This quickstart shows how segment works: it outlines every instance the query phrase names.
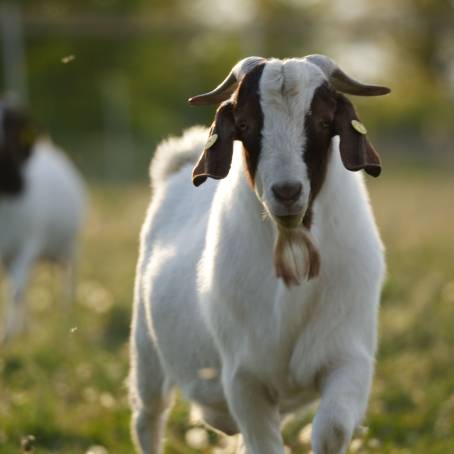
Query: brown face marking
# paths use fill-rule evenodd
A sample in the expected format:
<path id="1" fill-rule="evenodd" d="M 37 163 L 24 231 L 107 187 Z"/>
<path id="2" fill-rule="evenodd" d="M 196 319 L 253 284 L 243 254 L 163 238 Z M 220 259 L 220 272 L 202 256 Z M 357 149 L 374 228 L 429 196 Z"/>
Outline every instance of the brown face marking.
<path id="1" fill-rule="evenodd" d="M 262 134 L 263 122 L 263 114 L 260 103 L 259 83 L 265 64 L 258 65 L 245 76 L 238 89 L 236 98 L 234 115 L 237 132 L 237 139 L 242 141 L 246 165 L 246 174 L 252 186 L 254 186 L 255 175 L 260 155 Z"/>
<path id="2" fill-rule="evenodd" d="M 32 147 L 36 133 L 27 116 L 22 112 L 5 107 L 0 107 L 2 110 L 0 125 L 1 130 L 0 135 L 0 195 L 17 195 L 24 189 L 24 183 L 22 175 L 22 166 L 31 155 Z"/>
<path id="3" fill-rule="evenodd" d="M 325 179 L 329 154 L 331 139 L 335 134 L 333 125 L 336 106 L 335 91 L 326 82 L 315 90 L 311 104 L 310 111 L 306 114 L 304 127 L 306 135 L 306 144 L 303 157 L 306 164 L 311 187 L 310 190 L 309 205 L 304 218 L 303 223 L 306 228 L 310 228 L 312 221 L 312 206 L 315 199 L 321 189 Z"/>

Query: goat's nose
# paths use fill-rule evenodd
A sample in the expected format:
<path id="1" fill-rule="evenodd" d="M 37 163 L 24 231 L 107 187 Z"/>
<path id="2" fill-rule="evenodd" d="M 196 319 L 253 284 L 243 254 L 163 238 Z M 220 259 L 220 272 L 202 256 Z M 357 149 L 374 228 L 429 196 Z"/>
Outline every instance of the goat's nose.
<path id="1" fill-rule="evenodd" d="M 271 189 L 274 195 L 278 201 L 286 205 L 291 205 L 296 202 L 299 198 L 302 192 L 302 184 L 298 182 L 285 182 L 283 183 L 279 183 L 272 185 Z"/>

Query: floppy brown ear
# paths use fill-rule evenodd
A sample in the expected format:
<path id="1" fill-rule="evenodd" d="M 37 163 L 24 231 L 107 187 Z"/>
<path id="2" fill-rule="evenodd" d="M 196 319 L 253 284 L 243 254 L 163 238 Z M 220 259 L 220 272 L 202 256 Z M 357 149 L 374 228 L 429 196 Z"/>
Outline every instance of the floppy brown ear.
<path id="1" fill-rule="evenodd" d="M 356 171 L 363 169 L 370 175 L 376 177 L 380 175 L 381 171 L 381 162 L 378 154 L 367 138 L 365 128 L 360 123 L 353 105 L 348 98 L 341 94 L 337 94 L 337 106 L 334 123 L 335 134 L 340 136 L 340 151 L 342 162 L 347 170 Z M 360 124 L 356 129 L 351 122 L 354 120 Z M 357 130 L 364 128 L 362 132 Z"/>
<path id="2" fill-rule="evenodd" d="M 192 179 L 194 185 L 198 186 L 205 182 L 208 177 L 215 179 L 221 179 L 226 177 L 230 169 L 233 152 L 233 143 L 236 137 L 236 131 L 233 113 L 233 107 L 232 103 L 227 101 L 220 105 L 216 113 L 214 121 L 210 129 L 208 140 L 202 153 L 196 165 L 193 170 Z"/>

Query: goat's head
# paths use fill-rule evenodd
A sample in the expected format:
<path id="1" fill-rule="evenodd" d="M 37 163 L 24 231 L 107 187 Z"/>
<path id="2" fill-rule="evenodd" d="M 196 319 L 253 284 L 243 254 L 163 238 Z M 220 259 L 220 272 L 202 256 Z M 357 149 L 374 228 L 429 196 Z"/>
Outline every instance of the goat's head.
<path id="1" fill-rule="evenodd" d="M 17 195 L 22 191 L 24 184 L 22 173 L 22 167 L 25 162 L 30 156 L 36 136 L 35 130 L 26 114 L 21 110 L 17 108 L 0 101 L 0 195 Z"/>
<path id="2" fill-rule="evenodd" d="M 210 132 L 210 139 L 193 172 L 193 182 L 197 187 L 209 177 L 219 179 L 227 175 L 230 168 L 234 140 L 240 140 L 243 144 L 246 172 L 250 182 L 266 211 L 278 226 L 281 237 L 307 239 L 306 250 L 317 252 L 310 244 L 309 230 L 312 219 L 312 205 L 323 185 L 333 136 L 340 136 L 340 153 L 343 164 L 349 170 L 355 171 L 363 169 L 371 175 L 378 176 L 381 170 L 379 157 L 365 135 L 365 129 L 359 122 L 353 105 L 342 93 L 366 96 L 383 95 L 391 91 L 385 87 L 363 84 L 350 78 L 330 58 L 320 55 L 311 55 L 304 58 L 284 60 L 249 57 L 236 64 L 224 82 L 211 92 L 191 98 L 189 102 L 194 105 L 220 104 Z M 318 273 L 318 256 L 314 255 L 306 269 L 305 274 L 310 278 Z M 300 280 L 294 277 L 286 278 L 275 257 L 277 271 L 288 285 Z M 286 249 L 278 239 L 275 251 Z"/>

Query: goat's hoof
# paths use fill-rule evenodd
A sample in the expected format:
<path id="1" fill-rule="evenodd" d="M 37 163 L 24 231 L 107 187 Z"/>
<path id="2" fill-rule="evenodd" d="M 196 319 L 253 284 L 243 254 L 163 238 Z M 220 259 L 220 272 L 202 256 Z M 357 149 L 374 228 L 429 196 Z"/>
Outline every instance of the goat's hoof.
<path id="1" fill-rule="evenodd" d="M 314 422 L 314 428 L 312 434 L 312 439 L 313 449 L 315 454 L 342 454 L 346 453 L 353 433 L 353 429 L 349 423 L 350 418 L 345 413 L 343 419 L 339 415 L 333 418 L 331 415 L 325 419 L 321 414 Z"/>
<path id="2" fill-rule="evenodd" d="M 344 428 L 339 425 L 333 425 L 328 432 L 324 434 L 325 437 L 322 443 L 322 447 L 321 454 L 339 454 L 345 452 L 346 446 L 348 444 L 349 438 Z"/>

